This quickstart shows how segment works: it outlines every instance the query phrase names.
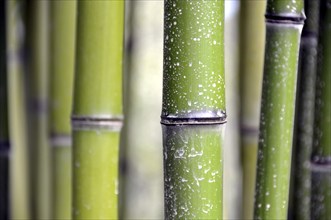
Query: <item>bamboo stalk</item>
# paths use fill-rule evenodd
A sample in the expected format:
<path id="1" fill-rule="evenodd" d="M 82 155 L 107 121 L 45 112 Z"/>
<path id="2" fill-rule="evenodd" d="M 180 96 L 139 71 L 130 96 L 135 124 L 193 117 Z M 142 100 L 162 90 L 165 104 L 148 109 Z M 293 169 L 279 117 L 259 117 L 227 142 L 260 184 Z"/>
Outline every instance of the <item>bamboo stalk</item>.
<path id="1" fill-rule="evenodd" d="M 320 15 L 320 25 L 318 55 L 318 63 L 316 83 L 315 115 L 314 130 L 314 138 L 311 161 L 312 177 L 311 209 L 311 219 L 321 219 L 325 220 L 330 218 L 331 214 L 331 135 L 331 85 L 331 46 L 330 42 L 331 30 L 331 0 L 321 0 Z"/>
<path id="2" fill-rule="evenodd" d="M 9 219 L 9 163 L 9 155 L 10 145 L 8 129 L 8 103 L 7 82 L 6 47 L 6 5 L 5 0 L 0 0 L 0 196 L 0 219 Z"/>
<path id="3" fill-rule="evenodd" d="M 76 70 L 74 90 L 74 102 L 72 120 L 73 136 L 73 219 L 116 219 L 118 215 L 118 189 L 118 151 L 120 132 L 122 121 L 122 63 L 124 11 L 124 1 L 79 1 L 78 6 L 76 64 Z"/>
<path id="4" fill-rule="evenodd" d="M 31 217 L 30 208 L 30 185 L 28 156 L 27 135 L 27 124 L 25 84 L 26 81 L 22 58 L 24 41 L 24 34 L 25 28 L 22 17 L 23 17 L 24 1 L 6 1 L 7 15 L 7 56 L 8 78 L 8 85 L 9 131 L 11 143 L 10 174 L 10 217 L 13 219 L 28 219 Z"/>
<path id="5" fill-rule="evenodd" d="M 243 211 L 242 215 L 243 219 L 252 219 L 254 210 L 254 191 L 256 171 L 256 166 L 258 142 L 259 119 L 262 84 L 264 47 L 265 43 L 265 37 L 264 14 L 266 5 L 266 1 L 251 1 L 245 0 L 241 2 L 240 48 L 241 46 L 240 67 L 240 100 L 241 105 L 240 109 L 241 131 L 241 150 L 243 174 L 243 199 L 242 201 Z"/>
<path id="6" fill-rule="evenodd" d="M 303 30 L 301 40 L 299 66 L 298 88 L 295 127 L 296 135 L 294 142 L 293 167 L 294 176 L 293 185 L 293 199 L 292 203 L 293 217 L 295 219 L 310 219 L 310 192 L 311 186 L 310 181 L 311 177 L 310 164 L 311 151 L 313 139 L 315 87 L 316 71 L 317 49 L 318 24 L 319 22 L 319 0 L 312 1 L 308 0 L 305 0 L 305 11 L 307 18 Z"/>
<path id="7" fill-rule="evenodd" d="M 74 56 L 75 48 L 74 48 L 76 24 L 76 1 L 51 1 L 51 8 L 51 54 L 50 95 L 51 100 L 50 111 L 50 132 L 51 136 L 50 141 L 52 149 L 52 171 L 53 175 L 52 200 L 52 218 L 57 219 L 71 219 L 71 213 L 71 135 L 70 118 L 72 101 L 73 85 L 74 61 Z"/>
<path id="8" fill-rule="evenodd" d="M 224 1 L 205 1 L 165 0 L 164 25 L 164 58 L 163 101 L 161 119 L 163 134 L 164 164 L 165 212 L 165 219 L 189 218 L 202 219 L 209 219 L 222 218 L 223 213 L 222 209 L 223 183 L 222 175 L 223 171 L 222 150 L 224 129 L 226 120 L 225 107 L 224 58 L 223 30 L 224 22 Z"/>
<path id="9" fill-rule="evenodd" d="M 266 11 L 266 37 L 265 54 L 261 109 L 260 126 L 257 169 L 254 219 L 286 219 L 288 208 L 288 202 L 292 144 L 293 135 L 294 113 L 298 59 L 299 46 L 301 33 L 305 16 L 303 10 L 303 1 L 284 1 L 268 0 Z"/>

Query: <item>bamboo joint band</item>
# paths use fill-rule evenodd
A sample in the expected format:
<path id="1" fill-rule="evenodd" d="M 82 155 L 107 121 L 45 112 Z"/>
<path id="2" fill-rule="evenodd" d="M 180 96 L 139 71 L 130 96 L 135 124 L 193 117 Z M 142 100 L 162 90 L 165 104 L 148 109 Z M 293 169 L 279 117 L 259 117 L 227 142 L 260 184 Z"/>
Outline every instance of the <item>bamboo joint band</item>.
<path id="1" fill-rule="evenodd" d="M 70 147 L 72 142 L 71 136 L 70 135 L 60 134 L 52 134 L 50 138 L 50 142 L 52 147 Z"/>
<path id="2" fill-rule="evenodd" d="M 270 14 L 266 14 L 265 17 L 267 22 L 271 23 L 294 24 L 303 25 L 304 23 L 305 17 L 303 16 L 286 16 Z"/>
<path id="3" fill-rule="evenodd" d="M 312 158 L 311 165 L 311 170 L 314 172 L 324 172 L 331 173 L 331 157 L 329 156 L 315 156 Z"/>
<path id="4" fill-rule="evenodd" d="M 72 128 L 74 131 L 77 130 L 100 130 L 117 131 L 121 130 L 123 123 L 123 119 L 122 117 L 104 116 L 105 115 L 99 116 L 81 116 L 73 115 L 71 118 L 72 124 Z"/>
<path id="5" fill-rule="evenodd" d="M 206 125 L 223 124 L 227 122 L 226 118 L 226 114 L 222 115 L 224 116 L 216 117 L 205 117 L 201 118 L 193 117 L 188 118 L 180 117 L 173 117 L 161 116 L 161 124 L 166 125 Z"/>

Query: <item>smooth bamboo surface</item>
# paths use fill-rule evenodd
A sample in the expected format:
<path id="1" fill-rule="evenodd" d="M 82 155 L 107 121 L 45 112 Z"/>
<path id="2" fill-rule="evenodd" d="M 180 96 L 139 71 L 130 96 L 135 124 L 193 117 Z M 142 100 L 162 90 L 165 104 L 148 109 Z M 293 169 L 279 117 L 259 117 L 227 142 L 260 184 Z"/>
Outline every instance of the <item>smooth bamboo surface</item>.
<path id="1" fill-rule="evenodd" d="M 76 62 L 74 93 L 74 102 L 72 119 L 73 133 L 73 204 L 72 215 L 73 219 L 118 219 L 118 174 L 119 140 L 122 117 L 122 77 L 124 6 L 124 1 L 78 1 L 78 6 Z"/>
<path id="2" fill-rule="evenodd" d="M 52 189 L 52 218 L 57 219 L 71 219 L 71 189 L 72 185 L 71 162 L 71 136 L 70 117 L 72 104 L 73 88 L 74 63 L 75 45 L 76 19 L 76 1 L 52 1 L 50 6 L 51 24 L 50 45 L 51 53 L 50 68 L 51 66 L 50 83 L 50 141 L 52 149 L 52 178 L 53 182 Z"/>
<path id="3" fill-rule="evenodd" d="M 272 0 L 267 2 L 266 17 L 266 37 L 265 54 L 260 123 L 260 128 L 258 154 L 255 198 L 254 215 L 254 219 L 287 219 L 291 164 L 295 103 L 297 76 L 298 60 L 300 40 L 304 17 L 303 8 L 303 1 L 278 1 Z"/>
<path id="4" fill-rule="evenodd" d="M 165 219 L 172 219 L 185 218 L 208 219 L 223 218 L 223 163 L 222 158 L 224 125 L 226 116 L 225 111 L 224 48 L 224 37 L 223 33 L 224 21 L 224 1 L 206 1 L 166 0 L 165 4 L 164 23 L 164 57 L 163 100 L 161 119 L 163 134 L 164 162 L 165 200 Z"/>

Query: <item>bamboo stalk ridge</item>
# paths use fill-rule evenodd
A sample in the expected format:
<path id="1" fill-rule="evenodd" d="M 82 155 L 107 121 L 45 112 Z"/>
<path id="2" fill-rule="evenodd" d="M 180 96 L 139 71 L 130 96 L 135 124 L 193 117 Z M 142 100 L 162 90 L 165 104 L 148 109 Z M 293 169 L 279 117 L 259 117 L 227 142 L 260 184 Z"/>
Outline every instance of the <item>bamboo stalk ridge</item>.
<path id="1" fill-rule="evenodd" d="M 303 1 L 284 1 L 268 0 L 266 10 L 266 37 L 265 54 L 260 123 L 257 169 L 254 212 L 254 219 L 285 219 L 287 218 L 292 148 L 296 86 L 300 38 L 305 16 L 303 10 Z"/>
<path id="2" fill-rule="evenodd" d="M 25 74 L 22 57 L 23 51 L 25 26 L 23 22 L 23 13 L 24 5 L 22 1 L 17 1 L 6 1 L 6 5 L 7 13 L 6 17 L 7 21 L 6 33 L 7 37 L 7 52 L 8 90 L 9 136 L 11 141 L 10 164 L 10 204 L 10 218 L 15 219 L 31 219 L 30 202 L 31 195 L 30 188 L 30 173 L 28 158 L 28 148 L 27 143 L 28 139 L 27 130 L 26 93 L 25 95 L 26 88 L 25 87 L 26 83 Z"/>
<path id="3" fill-rule="evenodd" d="M 202 219 L 219 219 L 223 217 L 222 205 L 223 189 L 223 169 L 222 152 L 223 136 L 226 119 L 225 108 L 224 51 L 224 1 L 208 1 L 166 0 L 164 10 L 164 52 L 163 99 L 161 119 L 163 134 L 164 164 L 165 219 L 189 218 Z"/>
<path id="4" fill-rule="evenodd" d="M 5 0 L 0 0 L 0 196 L 0 219 L 9 219 L 9 163 L 9 154 L 10 146 L 8 126 L 8 102 L 7 83 L 6 50 L 6 5 Z"/>
<path id="5" fill-rule="evenodd" d="M 264 39 L 265 35 L 264 15 L 266 6 L 266 1 L 250 1 L 246 0 L 241 2 L 240 46 L 242 47 L 240 59 L 240 100 L 241 105 L 240 109 L 241 131 L 241 151 L 243 174 L 243 198 L 242 203 L 243 211 L 242 219 L 252 219 L 254 210 L 254 191 L 256 172 L 256 166 L 258 142 L 259 119 L 262 84 L 264 47 L 265 43 Z"/>
<path id="6" fill-rule="evenodd" d="M 298 89 L 297 96 L 296 119 L 295 123 L 296 135 L 294 142 L 293 164 L 294 168 L 293 193 L 293 215 L 294 219 L 310 219 L 310 194 L 311 186 L 310 181 L 311 177 L 310 162 L 311 152 L 313 140 L 314 120 L 314 110 L 316 69 L 317 53 L 317 49 L 319 18 L 319 0 L 312 1 L 308 0 L 305 0 L 305 11 L 307 18 L 304 25 L 301 40 L 299 66 Z"/>
<path id="7" fill-rule="evenodd" d="M 74 67 L 75 41 L 76 19 L 76 1 L 52 1 L 50 13 L 51 17 L 51 32 L 50 41 L 51 56 L 50 63 L 51 67 L 50 82 L 50 141 L 52 149 L 52 178 L 53 182 L 52 189 L 52 218 L 57 219 L 71 219 L 71 187 L 72 183 L 71 166 L 71 135 L 70 118 L 72 102 Z"/>
<path id="8" fill-rule="evenodd" d="M 74 90 L 74 101 L 72 118 L 73 140 L 73 206 L 72 215 L 73 219 L 117 219 L 118 215 L 118 156 L 120 131 L 123 119 L 122 112 L 122 68 L 124 9 L 124 1 L 78 1 L 77 12 L 78 16 L 77 21 L 76 68 Z"/>
<path id="9" fill-rule="evenodd" d="M 312 179 L 311 206 L 311 219 L 325 220 L 330 218 L 331 214 L 331 135 L 331 85 L 330 86 L 331 79 L 331 46 L 330 42 L 331 30 L 331 0 L 321 0 L 320 15 L 320 25 L 318 55 L 318 62 L 316 82 L 315 114 L 314 131 L 314 139 L 311 160 Z"/>

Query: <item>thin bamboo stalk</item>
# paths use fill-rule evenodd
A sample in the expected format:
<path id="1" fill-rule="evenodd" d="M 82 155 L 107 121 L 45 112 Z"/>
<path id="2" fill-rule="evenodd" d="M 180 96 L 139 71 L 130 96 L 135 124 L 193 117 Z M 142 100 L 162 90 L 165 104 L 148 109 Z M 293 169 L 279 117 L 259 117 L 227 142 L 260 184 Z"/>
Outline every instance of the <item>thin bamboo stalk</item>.
<path id="1" fill-rule="evenodd" d="M 303 1 L 284 1 L 268 0 L 266 11 L 266 34 L 265 57 L 261 108 L 259 141 L 256 184 L 254 219 L 285 219 L 287 218 L 290 177 L 291 157 L 292 147 L 296 85 L 300 37 L 305 16 L 303 10 Z"/>
<path id="2" fill-rule="evenodd" d="M 51 201 L 50 197 L 51 193 L 50 150 L 48 139 L 48 97 L 49 57 L 49 1 L 43 1 L 33 0 L 27 2 L 27 30 L 26 34 L 27 42 L 27 72 L 29 112 L 29 122 L 28 126 L 30 139 L 29 141 L 32 175 L 32 217 L 38 219 L 49 219 L 50 215 Z"/>
<path id="3" fill-rule="evenodd" d="M 50 132 L 51 136 L 50 141 L 52 149 L 52 171 L 53 175 L 52 198 L 52 219 L 71 219 L 71 213 L 71 135 L 70 118 L 72 101 L 73 85 L 75 43 L 76 17 L 76 6 L 77 2 L 74 0 L 72 1 L 52 1 L 50 13 L 51 15 L 51 43 L 50 41 L 51 56 L 50 63 L 51 67 L 50 82 Z"/>
<path id="4" fill-rule="evenodd" d="M 13 219 L 30 219 L 31 214 L 30 211 L 30 187 L 28 155 L 27 136 L 26 92 L 25 83 L 26 81 L 22 58 L 24 41 L 24 34 L 25 28 L 22 17 L 23 17 L 24 1 L 12 1 L 6 1 L 7 15 L 7 56 L 8 78 L 8 83 L 9 131 L 11 143 L 10 174 L 10 217 Z"/>
<path id="5" fill-rule="evenodd" d="M 116 219 L 118 215 L 118 185 L 118 164 L 120 131 L 123 119 L 122 112 L 122 63 L 123 41 L 124 7 L 124 1 L 79 1 L 78 6 L 76 64 L 76 70 L 74 90 L 74 102 L 72 119 L 73 135 L 73 219 Z"/>
<path id="6" fill-rule="evenodd" d="M 331 77 L 331 45 L 330 41 L 331 31 L 331 0 L 321 0 L 320 15 L 320 29 L 319 36 L 318 59 L 318 63 L 316 83 L 315 115 L 314 130 L 314 140 L 311 160 L 312 178 L 311 213 L 311 219 L 321 219 L 325 220 L 330 218 L 331 214 L 331 134 Z"/>
<path id="7" fill-rule="evenodd" d="M 310 219 L 310 192 L 311 186 L 310 182 L 311 176 L 310 165 L 310 161 L 313 139 L 315 87 L 317 53 L 317 42 L 319 18 L 319 0 L 312 1 L 310 0 L 305 0 L 305 11 L 307 18 L 303 30 L 301 40 L 299 66 L 298 87 L 295 128 L 296 132 L 294 143 L 293 166 L 294 177 L 293 184 L 293 199 L 292 203 L 293 217 L 295 219 Z"/>
<path id="8" fill-rule="evenodd" d="M 164 60 L 163 101 L 161 119 L 163 134 L 164 164 L 165 212 L 165 219 L 189 218 L 202 219 L 211 219 L 222 218 L 223 212 L 222 208 L 223 186 L 223 165 L 222 156 L 223 134 L 226 120 L 225 107 L 224 52 L 224 1 L 199 1 L 177 0 L 165 0 L 164 18 Z"/>
<path id="9" fill-rule="evenodd" d="M 255 1 L 243 0 L 241 3 L 240 48 L 241 46 L 240 61 L 240 100 L 241 105 L 240 109 L 241 139 L 241 150 L 243 174 L 243 196 L 242 205 L 243 209 L 242 216 L 243 219 L 252 219 L 254 210 L 254 191 L 256 172 L 256 166 L 258 142 L 259 117 L 261 97 L 263 68 L 263 61 L 265 38 L 264 14 L 266 5 L 266 1 Z"/>
<path id="10" fill-rule="evenodd" d="M 0 219 L 9 219 L 9 205 L 8 207 L 9 199 L 9 155 L 10 145 L 8 129 L 8 107 L 7 78 L 6 55 L 6 5 L 5 0 L 0 0 L 0 196 Z"/>

